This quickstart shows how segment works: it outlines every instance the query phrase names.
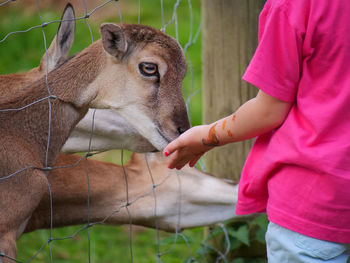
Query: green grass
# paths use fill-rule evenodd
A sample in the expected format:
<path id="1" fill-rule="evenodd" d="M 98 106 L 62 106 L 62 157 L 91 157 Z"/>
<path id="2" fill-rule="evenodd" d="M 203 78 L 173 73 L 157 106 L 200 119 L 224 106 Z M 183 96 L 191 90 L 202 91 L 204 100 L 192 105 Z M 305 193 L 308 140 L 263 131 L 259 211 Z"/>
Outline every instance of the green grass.
<path id="1" fill-rule="evenodd" d="M 174 242 L 174 234 L 160 232 L 161 241 L 158 243 L 157 238 L 157 234 L 155 230 L 143 228 L 134 230 L 132 236 L 132 246 L 130 247 L 130 241 L 129 226 L 115 227 L 105 226 L 95 226 L 89 229 L 91 258 L 93 262 L 107 263 L 114 262 L 131 262 L 131 247 L 134 262 L 143 263 L 157 262 L 158 246 L 160 244 L 160 252 L 170 251 L 161 257 L 162 262 L 175 263 L 183 262 L 194 254 L 203 238 L 203 232 L 201 228 L 191 230 L 187 230 L 183 233 L 187 238 L 191 248 L 189 248 L 180 236 L 176 245 L 172 246 Z M 61 240 L 55 240 L 51 242 L 51 248 L 53 252 L 54 262 L 60 263 L 69 262 L 73 263 L 77 262 L 88 262 L 89 250 L 88 234 L 85 229 L 71 239 Z M 49 231 L 45 230 L 40 230 L 33 233 L 23 235 L 18 242 L 18 260 L 26 260 L 33 256 L 43 244 L 45 244 L 49 238 Z M 53 230 L 53 237 L 57 238 L 71 236 L 83 226 L 76 226 Z M 50 262 L 50 255 L 48 243 L 43 249 L 31 262 L 37 263 L 46 262 Z"/>
<path id="2" fill-rule="evenodd" d="M 45 49 L 42 30 L 38 28 L 25 33 L 11 35 L 0 44 L 0 74 L 6 74 L 26 71 L 38 65 Z M 92 262 L 131 262 L 130 253 L 130 239 L 128 227 L 96 226 L 89 229 Z M 184 84 L 184 98 L 191 96 L 189 103 L 189 111 L 192 125 L 200 125 L 202 120 L 201 111 L 202 104 L 201 97 L 201 39 L 199 34 L 196 43 L 190 46 L 186 53 L 187 60 L 191 65 L 188 69 Z M 36 12 L 16 8 L 22 4 L 19 1 L 0 8 L 0 40 L 4 38 L 8 33 L 29 28 L 41 24 L 40 19 Z M 50 243 L 53 255 L 54 262 L 88 262 L 89 248 L 87 231 L 83 230 L 72 239 L 54 241 Z M 158 244 L 156 231 L 151 229 L 143 229 L 139 231 L 134 231 L 132 235 L 132 245 L 134 262 L 140 263 L 157 262 L 157 254 Z M 193 17 L 192 36 L 190 34 L 190 17 L 188 1 L 182 0 L 178 8 L 178 39 L 183 47 L 188 43 L 194 40 L 195 34 L 200 24 L 200 0 L 192 0 Z M 18 240 L 18 259 L 25 261 L 32 257 L 47 241 L 50 235 L 50 230 L 41 230 L 33 233 L 25 234 Z M 162 27 L 160 0 L 142 0 L 141 5 L 141 23 L 158 28 Z M 184 262 L 190 257 L 191 253 L 185 242 L 180 237 L 177 243 L 170 252 L 162 257 L 162 262 L 175 263 Z M 78 52 L 91 43 L 90 31 L 83 20 L 77 22 L 75 42 L 72 49 L 71 54 Z M 138 0 L 128 1 L 119 1 L 124 23 L 138 23 Z M 193 255 L 199 249 L 200 243 L 203 238 L 203 228 L 184 231 L 184 235 L 188 238 Z M 55 8 L 47 8 L 40 11 L 45 21 L 59 20 L 62 11 Z M 169 250 L 172 246 L 175 235 L 161 232 L 160 235 L 161 239 L 160 248 L 161 252 Z M 54 229 L 52 237 L 56 238 L 70 236 L 82 226 Z M 175 0 L 164 0 L 164 19 L 167 23 L 172 17 Z M 47 243 L 32 262 L 50 262 L 49 247 Z M 57 30 L 58 23 L 53 23 L 43 29 L 49 46 Z M 95 41 L 99 37 L 99 24 L 90 23 Z M 171 23 L 165 31 L 169 34 L 177 38 L 175 24 Z M 119 17 L 116 9 L 115 16 L 102 18 L 106 22 L 119 22 Z M 109 161 L 116 161 L 120 159 L 113 154 L 102 157 Z M 112 4 L 103 8 L 115 8 Z"/>

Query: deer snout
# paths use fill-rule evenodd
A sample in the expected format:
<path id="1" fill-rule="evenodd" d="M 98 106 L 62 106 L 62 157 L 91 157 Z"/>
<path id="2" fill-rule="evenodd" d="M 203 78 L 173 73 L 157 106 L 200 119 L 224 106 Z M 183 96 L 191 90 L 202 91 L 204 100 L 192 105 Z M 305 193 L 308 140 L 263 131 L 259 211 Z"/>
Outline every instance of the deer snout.
<path id="1" fill-rule="evenodd" d="M 180 136 L 182 134 L 187 130 L 181 127 L 178 127 L 177 130 Z"/>
<path id="2" fill-rule="evenodd" d="M 172 120 L 168 122 L 168 125 L 165 125 L 161 128 L 163 128 L 163 131 L 166 135 L 169 141 L 169 142 L 176 139 L 178 137 L 185 132 L 190 128 L 189 119 L 188 121 L 187 113 L 184 118 L 183 116 L 183 119 Z"/>
<path id="3" fill-rule="evenodd" d="M 164 110 L 159 114 L 157 119 L 159 131 L 162 135 L 168 142 L 168 143 L 174 140 L 179 137 L 179 136 L 190 128 L 190 124 L 185 103 L 180 100 L 180 101 L 173 100 L 171 106 L 170 102 L 163 104 L 162 107 Z"/>
<path id="4" fill-rule="evenodd" d="M 177 134 L 176 138 L 177 137 L 179 136 L 190 128 L 190 124 L 186 107 L 183 103 L 183 105 L 178 105 L 180 109 L 175 109 L 174 108 L 175 112 L 172 117 L 172 120 L 176 128 Z"/>
<path id="5" fill-rule="evenodd" d="M 157 129 L 160 135 L 164 140 L 163 141 L 164 144 L 160 147 L 155 147 L 160 151 L 164 149 L 168 143 L 169 143 L 177 138 L 183 133 L 190 128 L 189 120 L 188 119 L 187 115 L 186 113 L 186 118 L 180 122 L 179 121 L 175 121 L 170 117 L 166 118 L 164 118 L 168 120 L 162 123 L 158 123 L 158 129 Z"/>

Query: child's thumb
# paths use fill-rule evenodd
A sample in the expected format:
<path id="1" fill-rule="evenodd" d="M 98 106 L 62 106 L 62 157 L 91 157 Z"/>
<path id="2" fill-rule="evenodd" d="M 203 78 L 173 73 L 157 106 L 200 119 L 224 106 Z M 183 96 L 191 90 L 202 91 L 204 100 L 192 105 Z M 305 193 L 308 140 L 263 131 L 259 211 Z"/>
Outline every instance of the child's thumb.
<path id="1" fill-rule="evenodd" d="M 180 148 L 180 143 L 179 139 L 176 139 L 174 140 L 167 145 L 163 151 L 163 153 L 165 156 L 169 156 L 171 154 L 179 148 Z"/>

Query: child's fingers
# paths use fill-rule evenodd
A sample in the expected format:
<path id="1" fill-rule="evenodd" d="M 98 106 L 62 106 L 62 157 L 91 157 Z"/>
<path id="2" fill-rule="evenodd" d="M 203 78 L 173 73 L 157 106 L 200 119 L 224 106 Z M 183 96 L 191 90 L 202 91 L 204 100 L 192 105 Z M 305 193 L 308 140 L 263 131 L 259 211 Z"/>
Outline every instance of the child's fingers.
<path id="1" fill-rule="evenodd" d="M 186 164 L 183 164 L 176 167 L 177 170 L 181 170 Z"/>
<path id="2" fill-rule="evenodd" d="M 176 169 L 180 170 L 181 169 L 191 160 L 191 157 L 186 157 L 178 161 L 176 165 Z"/>
<path id="3" fill-rule="evenodd" d="M 192 167 L 196 166 L 195 165 L 202 156 L 204 154 L 202 153 L 200 154 L 195 157 L 189 162 L 189 166 Z"/>
<path id="4" fill-rule="evenodd" d="M 204 153 L 200 153 L 199 155 L 193 156 L 188 156 L 182 160 L 178 162 L 178 165 L 176 165 L 176 169 L 180 170 L 181 169 L 188 163 L 190 167 L 193 167 L 201 157 Z"/>
<path id="5" fill-rule="evenodd" d="M 182 148 L 180 149 L 175 151 L 169 158 L 168 167 L 169 169 L 178 168 L 185 166 L 192 158 L 193 160 L 194 155 L 190 154 L 186 154 L 186 152 L 184 148 Z"/>
<path id="6" fill-rule="evenodd" d="M 171 154 L 168 161 L 168 167 L 169 169 L 173 169 L 177 167 L 178 164 L 180 159 L 181 159 L 180 155 L 180 151 L 178 150 L 177 150 Z"/>
<path id="7" fill-rule="evenodd" d="M 171 142 L 167 145 L 163 151 L 164 155 L 167 156 L 168 156 L 178 149 L 181 148 L 181 141 L 178 137 L 178 139 L 176 139 Z"/>

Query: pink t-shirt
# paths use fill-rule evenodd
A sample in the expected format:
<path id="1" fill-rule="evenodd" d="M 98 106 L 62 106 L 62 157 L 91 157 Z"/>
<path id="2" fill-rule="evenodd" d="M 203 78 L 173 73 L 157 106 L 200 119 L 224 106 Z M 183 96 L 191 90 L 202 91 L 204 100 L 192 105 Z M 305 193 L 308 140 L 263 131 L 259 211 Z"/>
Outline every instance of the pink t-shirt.
<path id="1" fill-rule="evenodd" d="M 294 103 L 285 121 L 278 129 L 257 138 L 243 170 L 239 190 L 239 197 L 236 214 L 246 214 L 266 211 L 270 221 L 297 232 L 316 238 L 335 242 L 350 243 L 350 0 L 268 0 L 260 16 L 259 31 L 259 46 L 243 78 L 268 94 L 282 100 Z"/>

